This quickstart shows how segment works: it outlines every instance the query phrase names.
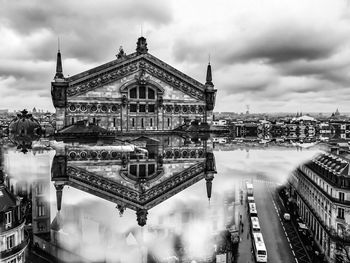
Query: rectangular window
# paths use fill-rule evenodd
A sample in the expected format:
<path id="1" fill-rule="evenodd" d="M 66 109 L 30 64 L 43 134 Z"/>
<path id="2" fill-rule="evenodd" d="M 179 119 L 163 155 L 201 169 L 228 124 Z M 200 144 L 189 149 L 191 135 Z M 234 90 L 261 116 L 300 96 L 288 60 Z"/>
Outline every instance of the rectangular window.
<path id="1" fill-rule="evenodd" d="M 149 104 L 148 107 L 148 112 L 155 112 L 155 105 L 153 104 Z"/>
<path id="2" fill-rule="evenodd" d="M 139 177 L 145 177 L 146 175 L 146 165 L 144 164 L 140 164 L 139 167 Z"/>
<path id="3" fill-rule="evenodd" d="M 137 88 L 136 87 L 131 89 L 130 90 L 130 98 L 137 98 Z"/>
<path id="4" fill-rule="evenodd" d="M 40 218 L 40 216 L 45 216 L 45 208 L 44 204 L 40 202 L 37 206 L 37 214 Z"/>
<path id="5" fill-rule="evenodd" d="M 113 127 L 116 127 L 116 118 L 113 118 Z"/>
<path id="6" fill-rule="evenodd" d="M 146 97 L 146 87 L 144 86 L 140 86 L 139 89 L 139 98 L 141 99 L 145 99 Z"/>
<path id="7" fill-rule="evenodd" d="M 130 165 L 129 171 L 131 175 L 137 176 L 137 165 Z"/>
<path id="8" fill-rule="evenodd" d="M 93 120 L 93 124 L 97 123 L 96 122 L 96 118 L 94 116 Z"/>
<path id="9" fill-rule="evenodd" d="M 155 99 L 155 93 L 153 89 L 149 88 L 148 89 L 148 99 Z"/>
<path id="10" fill-rule="evenodd" d="M 130 112 L 137 112 L 137 105 L 135 104 L 130 104 Z"/>
<path id="11" fill-rule="evenodd" d="M 6 221 L 6 225 L 11 225 L 12 221 L 12 211 L 8 211 L 10 212 L 6 212 L 5 215 Z"/>
<path id="12" fill-rule="evenodd" d="M 71 124 L 74 124 L 74 117 L 72 117 L 71 120 Z"/>
<path id="13" fill-rule="evenodd" d="M 7 249 L 11 249 L 15 244 L 15 239 L 14 241 L 15 237 L 13 233 L 12 235 L 7 237 L 6 241 L 7 245 Z"/>
<path id="14" fill-rule="evenodd" d="M 45 230 L 45 226 L 42 222 L 38 222 L 37 225 L 39 231 L 44 231 Z"/>
<path id="15" fill-rule="evenodd" d="M 342 208 L 338 208 L 338 216 L 336 216 L 340 219 L 344 219 L 344 209 Z"/>
<path id="16" fill-rule="evenodd" d="M 135 127 L 135 118 L 132 118 L 132 127 Z"/>
<path id="17" fill-rule="evenodd" d="M 144 104 L 140 104 L 139 107 L 139 112 L 146 112 L 146 105 Z"/>
<path id="18" fill-rule="evenodd" d="M 42 184 L 38 183 L 37 186 L 37 194 L 39 195 L 43 193 L 43 188 Z"/>
<path id="19" fill-rule="evenodd" d="M 144 128 L 144 120 L 145 119 L 141 118 L 141 127 Z"/>
<path id="20" fill-rule="evenodd" d="M 339 192 L 339 200 L 340 202 L 344 202 L 344 193 L 343 192 Z"/>
<path id="21" fill-rule="evenodd" d="M 150 127 L 153 127 L 153 120 L 154 119 L 150 118 Z"/>
<path id="22" fill-rule="evenodd" d="M 154 173 L 155 171 L 155 165 L 153 164 L 149 164 L 148 167 L 148 175 L 150 175 Z"/>
<path id="23" fill-rule="evenodd" d="M 168 118 L 167 121 L 168 127 L 170 127 L 170 118 Z"/>

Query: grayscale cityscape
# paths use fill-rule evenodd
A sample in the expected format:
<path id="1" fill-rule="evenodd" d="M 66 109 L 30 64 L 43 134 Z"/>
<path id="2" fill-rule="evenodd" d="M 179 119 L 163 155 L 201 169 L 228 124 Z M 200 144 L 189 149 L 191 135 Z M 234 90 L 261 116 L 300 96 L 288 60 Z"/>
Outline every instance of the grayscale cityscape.
<path id="1" fill-rule="evenodd" d="M 95 0 L 74 1 L 64 0 L 0 0 L 0 263 L 251 263 L 258 262 L 281 263 L 350 263 L 350 0 L 217 0 L 151 0 L 147 1 Z"/>

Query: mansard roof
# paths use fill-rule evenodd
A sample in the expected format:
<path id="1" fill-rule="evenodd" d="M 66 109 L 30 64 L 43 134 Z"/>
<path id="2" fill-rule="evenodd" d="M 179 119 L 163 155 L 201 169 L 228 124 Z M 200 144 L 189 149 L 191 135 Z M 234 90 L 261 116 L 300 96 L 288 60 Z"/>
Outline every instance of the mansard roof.
<path id="1" fill-rule="evenodd" d="M 72 76 L 65 79 L 70 83 L 70 86 L 74 86 L 86 81 L 90 80 L 100 75 L 112 72 L 120 68 L 127 67 L 142 61 L 145 63 L 148 63 L 152 66 L 163 71 L 164 73 L 168 74 L 167 78 L 172 77 L 185 83 L 190 86 L 203 91 L 205 90 L 205 85 L 183 73 L 161 60 L 157 58 L 149 53 L 140 54 L 136 52 L 130 54 L 118 59 L 118 58 L 114 60 L 96 67 Z M 162 73 L 157 73 L 158 76 Z M 107 79 L 105 83 L 109 82 Z M 140 64 L 140 69 L 142 66 Z M 147 71 L 147 68 L 144 69 Z"/>
<path id="2" fill-rule="evenodd" d="M 349 173 L 349 160 L 346 159 L 338 155 L 337 155 L 330 153 L 322 153 L 314 158 L 312 161 L 315 164 L 332 172 L 333 172 L 338 175 L 350 176 Z"/>

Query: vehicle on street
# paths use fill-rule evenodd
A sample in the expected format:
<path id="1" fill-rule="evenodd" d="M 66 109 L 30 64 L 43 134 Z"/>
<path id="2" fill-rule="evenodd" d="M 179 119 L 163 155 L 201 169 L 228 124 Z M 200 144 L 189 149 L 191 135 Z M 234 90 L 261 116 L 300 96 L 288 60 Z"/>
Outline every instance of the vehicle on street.
<path id="1" fill-rule="evenodd" d="M 267 262 L 267 254 L 266 247 L 264 242 L 263 237 L 261 233 L 253 233 L 253 240 L 252 238 L 254 253 L 256 262 Z"/>
<path id="2" fill-rule="evenodd" d="M 283 217 L 285 221 L 290 221 L 290 214 L 288 213 L 284 213 Z"/>
<path id="3" fill-rule="evenodd" d="M 253 196 L 253 184 L 247 182 L 246 184 L 247 192 L 247 196 Z"/>
<path id="4" fill-rule="evenodd" d="M 257 216 L 257 212 L 255 203 L 249 203 L 249 213 L 250 217 L 255 217 Z"/>
<path id="5" fill-rule="evenodd" d="M 247 198 L 247 202 L 250 203 L 255 203 L 254 197 L 252 196 L 248 196 Z"/>
<path id="6" fill-rule="evenodd" d="M 258 217 L 251 217 L 251 228 L 253 233 L 257 233 L 261 231 Z"/>

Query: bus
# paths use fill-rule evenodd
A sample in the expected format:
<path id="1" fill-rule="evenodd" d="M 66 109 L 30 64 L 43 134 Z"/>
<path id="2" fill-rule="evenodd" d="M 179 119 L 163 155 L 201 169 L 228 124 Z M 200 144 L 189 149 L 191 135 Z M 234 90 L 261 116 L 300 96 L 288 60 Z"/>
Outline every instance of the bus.
<path id="1" fill-rule="evenodd" d="M 246 184 L 247 192 L 247 196 L 253 196 L 253 184 L 247 182 Z"/>
<path id="2" fill-rule="evenodd" d="M 252 217 L 257 216 L 257 212 L 255 203 L 249 203 L 249 215 Z"/>
<path id="3" fill-rule="evenodd" d="M 252 240 L 253 244 L 253 248 L 256 261 L 257 262 L 267 262 L 267 254 L 266 247 L 264 242 L 263 237 L 261 233 L 253 233 L 253 238 Z"/>
<path id="4" fill-rule="evenodd" d="M 247 202 L 250 203 L 255 203 L 254 197 L 252 196 L 248 196 L 247 198 Z"/>
<path id="5" fill-rule="evenodd" d="M 259 222 L 258 217 L 251 217 L 251 227 L 252 233 L 255 233 L 260 232 L 260 226 Z"/>

